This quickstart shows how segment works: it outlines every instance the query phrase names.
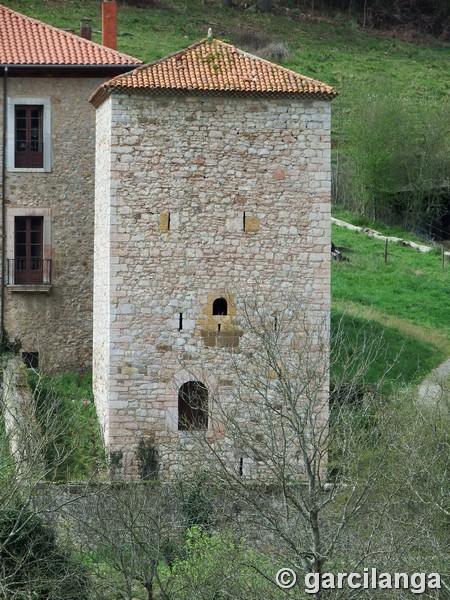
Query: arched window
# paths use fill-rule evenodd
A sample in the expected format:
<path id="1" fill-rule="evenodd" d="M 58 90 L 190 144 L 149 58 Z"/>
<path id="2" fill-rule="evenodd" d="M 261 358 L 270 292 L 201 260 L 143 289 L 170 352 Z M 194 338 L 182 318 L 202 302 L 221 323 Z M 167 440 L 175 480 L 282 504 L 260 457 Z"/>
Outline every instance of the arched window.
<path id="1" fill-rule="evenodd" d="M 202 383 L 198 381 L 190 381 L 183 384 L 180 388 L 178 394 L 178 430 L 202 430 L 207 429 L 208 423 L 208 392 L 206 386 Z"/>
<path id="2" fill-rule="evenodd" d="M 215 299 L 213 303 L 213 315 L 222 316 L 227 315 L 227 312 L 228 308 L 226 299 L 225 299 L 221 297 L 216 299 Z"/>

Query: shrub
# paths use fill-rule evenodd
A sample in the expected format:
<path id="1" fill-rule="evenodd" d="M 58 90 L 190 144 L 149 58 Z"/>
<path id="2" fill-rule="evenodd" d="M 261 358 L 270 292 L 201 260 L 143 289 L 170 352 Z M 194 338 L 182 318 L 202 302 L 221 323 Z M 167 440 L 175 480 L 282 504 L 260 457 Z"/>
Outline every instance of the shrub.
<path id="1" fill-rule="evenodd" d="M 37 422 L 42 431 L 43 439 L 46 440 L 45 457 L 49 479 L 62 481 L 88 479 L 97 468 L 105 465 L 105 457 L 94 403 L 90 376 L 81 377 L 76 373 L 66 373 L 53 377 L 46 376 L 37 371 L 30 370 L 29 375 L 30 386 L 33 391 Z"/>
<path id="2" fill-rule="evenodd" d="M 16 600 L 32 598 L 38 600 L 88 600 L 91 596 L 89 579 L 83 567 L 75 561 L 69 553 L 58 546 L 54 530 L 43 522 L 40 517 L 21 506 L 0 511 L 0 560 L 2 567 L 1 578 L 1 587 Z"/>
<path id="3" fill-rule="evenodd" d="M 246 548 L 242 540 L 236 541 L 231 534 L 214 532 L 208 533 L 197 527 L 191 527 L 186 534 L 185 555 L 184 559 L 177 559 L 172 566 L 171 573 L 171 587 L 174 591 L 172 596 L 173 600 L 223 600 L 230 598 L 237 600 L 259 600 L 263 598 L 267 600 L 280 597 L 280 591 L 273 582 L 274 574 L 277 570 L 264 556 Z"/>
<path id="4" fill-rule="evenodd" d="M 136 452 L 136 456 L 138 463 L 138 470 L 140 479 L 145 480 L 155 480 L 158 478 L 159 466 L 159 456 L 157 448 L 156 449 L 154 438 L 150 437 L 151 438 L 141 438 L 138 444 Z"/>
<path id="5" fill-rule="evenodd" d="M 265 59 L 278 62 L 285 61 L 289 58 L 291 53 L 287 43 L 264 34 L 247 31 L 239 31 L 232 34 L 233 41 L 237 46 L 246 51 Z"/>
<path id="6" fill-rule="evenodd" d="M 205 529 L 209 529 L 212 524 L 213 518 L 212 514 L 213 512 L 212 493 L 208 490 L 207 474 L 202 471 L 197 473 L 193 482 L 181 486 L 180 491 L 180 510 L 186 527 L 189 528 L 195 526 Z"/>

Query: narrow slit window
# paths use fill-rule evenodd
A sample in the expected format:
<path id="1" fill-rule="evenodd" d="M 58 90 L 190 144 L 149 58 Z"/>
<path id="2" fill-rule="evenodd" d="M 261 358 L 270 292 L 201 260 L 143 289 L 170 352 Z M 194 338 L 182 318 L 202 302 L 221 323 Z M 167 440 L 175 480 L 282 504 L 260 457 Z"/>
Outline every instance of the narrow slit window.
<path id="1" fill-rule="evenodd" d="M 171 230 L 170 229 L 171 223 L 170 212 L 166 211 L 164 211 L 159 214 L 159 229 L 161 233 L 166 233 Z"/>
<path id="2" fill-rule="evenodd" d="M 213 303 L 213 315 L 218 316 L 224 316 L 228 314 L 228 305 L 226 299 L 222 297 L 215 299 Z"/>
<path id="3" fill-rule="evenodd" d="M 244 210 L 243 215 L 243 231 L 245 231 L 246 227 L 246 214 Z"/>
<path id="4" fill-rule="evenodd" d="M 183 327 L 183 313 L 180 312 L 179 315 L 179 323 L 178 330 L 181 331 L 182 331 Z"/>
<path id="5" fill-rule="evenodd" d="M 190 381 L 185 383 L 180 387 L 178 395 L 178 430 L 206 430 L 208 426 L 208 391 L 205 385 L 198 381 Z"/>

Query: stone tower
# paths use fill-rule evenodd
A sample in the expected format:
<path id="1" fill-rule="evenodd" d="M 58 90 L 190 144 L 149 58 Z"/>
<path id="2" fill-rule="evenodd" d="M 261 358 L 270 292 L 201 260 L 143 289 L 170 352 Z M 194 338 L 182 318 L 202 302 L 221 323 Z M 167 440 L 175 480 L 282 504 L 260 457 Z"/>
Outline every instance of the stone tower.
<path id="1" fill-rule="evenodd" d="M 209 37 L 176 54 L 113 79 L 99 87 L 90 100 L 97 109 L 95 256 L 94 277 L 94 393 L 107 449 L 121 458 L 126 475 L 136 474 L 135 448 L 141 439 L 149 439 L 158 449 L 161 475 L 169 477 L 186 466 L 190 446 L 199 435 L 224 441 L 228 435 L 214 415 L 218 404 L 239 407 L 232 364 L 245 344 L 246 329 L 243 314 L 251 306 L 262 306 L 268 315 L 291 298 L 306 299 L 301 310 L 309 323 L 327 322 L 330 302 L 330 101 L 337 93 L 329 86 L 248 54 L 224 42 Z M 257 460 L 230 445 L 222 449 L 226 461 L 244 475 L 258 477 Z M 321 396 L 327 395 L 327 380 L 321 382 Z"/>

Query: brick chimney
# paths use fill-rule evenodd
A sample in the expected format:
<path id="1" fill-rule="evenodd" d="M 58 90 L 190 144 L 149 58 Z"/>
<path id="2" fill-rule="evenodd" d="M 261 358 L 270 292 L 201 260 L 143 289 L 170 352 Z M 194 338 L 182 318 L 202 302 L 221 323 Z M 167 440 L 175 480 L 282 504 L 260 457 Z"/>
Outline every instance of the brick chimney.
<path id="1" fill-rule="evenodd" d="M 117 47 L 117 4 L 115 0 L 104 0 L 102 4 L 102 45 L 115 50 Z"/>
<path id="2" fill-rule="evenodd" d="M 92 29 L 91 22 L 92 24 L 92 19 L 84 18 L 80 20 L 80 37 L 90 40 L 92 39 Z"/>

